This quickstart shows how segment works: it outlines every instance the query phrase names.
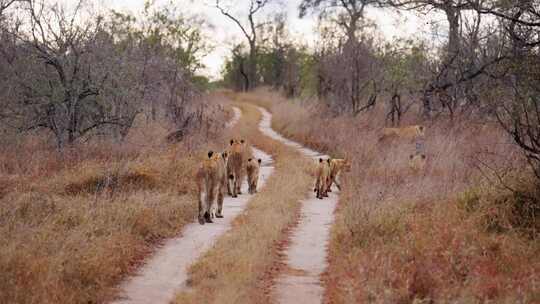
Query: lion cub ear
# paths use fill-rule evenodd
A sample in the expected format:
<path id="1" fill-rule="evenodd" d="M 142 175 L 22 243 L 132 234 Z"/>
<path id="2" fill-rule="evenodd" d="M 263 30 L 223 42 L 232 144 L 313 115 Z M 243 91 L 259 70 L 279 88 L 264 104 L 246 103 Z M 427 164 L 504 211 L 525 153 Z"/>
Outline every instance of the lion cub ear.
<path id="1" fill-rule="evenodd" d="M 262 160 L 260 159 L 258 159 L 258 163 L 261 164 Z"/>
<path id="2" fill-rule="evenodd" d="M 209 151 L 208 154 L 208 158 L 211 158 L 213 156 L 214 152 L 213 151 Z"/>

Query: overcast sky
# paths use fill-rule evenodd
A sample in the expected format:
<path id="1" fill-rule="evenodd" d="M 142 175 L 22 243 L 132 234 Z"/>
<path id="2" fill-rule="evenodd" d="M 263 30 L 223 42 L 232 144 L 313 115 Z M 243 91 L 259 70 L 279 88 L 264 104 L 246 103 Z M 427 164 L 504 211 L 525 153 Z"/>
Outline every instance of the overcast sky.
<path id="1" fill-rule="evenodd" d="M 215 0 L 174 0 L 184 14 L 189 15 L 195 14 L 200 15 L 210 22 L 213 27 L 209 35 L 215 48 L 211 53 L 203 59 L 207 68 L 202 73 L 214 79 L 218 78 L 225 59 L 229 56 L 232 44 L 242 39 L 240 29 L 230 20 L 225 17 L 214 7 Z M 422 35 L 428 38 L 430 31 L 430 26 L 425 22 L 423 17 L 408 13 L 397 14 L 389 11 L 384 11 L 377 9 L 369 9 L 365 15 L 376 22 L 379 30 L 388 39 L 395 37 L 405 37 Z M 308 16 L 302 19 L 298 18 L 298 6 L 301 0 L 283 0 L 289 21 L 289 29 L 295 38 L 309 45 L 313 45 L 317 36 L 315 32 L 316 16 Z M 104 5 L 108 7 L 135 13 L 140 12 L 144 4 L 144 0 L 101 0 Z M 249 0 L 224 0 L 221 2 L 237 4 L 231 7 L 230 12 L 241 17 L 245 17 L 241 8 L 247 6 Z M 157 0 L 157 3 L 165 3 L 171 0 Z"/>

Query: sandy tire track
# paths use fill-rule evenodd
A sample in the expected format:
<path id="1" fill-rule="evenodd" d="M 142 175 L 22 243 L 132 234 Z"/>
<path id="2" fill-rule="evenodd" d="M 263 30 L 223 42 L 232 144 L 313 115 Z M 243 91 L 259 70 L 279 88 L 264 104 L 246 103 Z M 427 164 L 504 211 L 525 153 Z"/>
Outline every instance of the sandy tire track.
<path id="1" fill-rule="evenodd" d="M 231 224 L 235 217 L 243 212 L 252 196 L 245 194 L 236 198 L 228 197 L 224 198 L 224 219 L 215 219 L 213 224 L 199 225 L 194 218 L 194 223 L 186 225 L 178 237 L 167 240 L 164 245 L 157 250 L 139 270 L 135 275 L 129 278 L 120 285 L 120 299 L 112 302 L 116 304 L 139 303 L 166 304 L 173 300 L 176 293 L 187 287 L 186 282 L 188 278 L 187 270 L 200 256 L 214 245 L 218 238 L 231 228 Z M 266 181 L 274 170 L 272 157 L 258 149 L 252 147 L 254 157 L 262 159 L 259 182 L 259 187 L 263 187 Z M 233 120 L 227 124 L 229 127 L 235 124 L 240 119 L 241 111 L 237 108 L 233 108 L 235 113 Z M 245 180 L 242 185 L 242 192 L 247 193 L 248 186 Z"/>
<path id="2" fill-rule="evenodd" d="M 327 251 L 330 235 L 330 229 L 334 219 L 334 213 L 338 200 L 338 189 L 333 189 L 328 198 L 321 200 L 317 199 L 313 191 L 309 189 L 309 198 L 303 201 L 300 213 L 300 220 L 297 226 L 291 232 L 289 245 L 285 252 L 287 268 L 277 278 L 270 295 L 278 303 L 322 303 L 324 290 L 321 283 L 321 275 L 328 266 Z M 271 128 L 272 115 L 262 107 L 258 109 L 263 113 L 259 128 L 266 135 L 298 150 L 307 157 L 316 159 L 322 157 L 327 158 L 328 156 L 305 147 L 280 135 Z"/>

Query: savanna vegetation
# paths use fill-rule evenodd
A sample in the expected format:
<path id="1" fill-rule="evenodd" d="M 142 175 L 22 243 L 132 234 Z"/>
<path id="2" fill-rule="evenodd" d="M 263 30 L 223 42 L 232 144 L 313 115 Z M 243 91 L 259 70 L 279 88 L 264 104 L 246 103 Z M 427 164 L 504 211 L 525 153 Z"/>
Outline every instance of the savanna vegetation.
<path id="1" fill-rule="evenodd" d="M 319 17 L 319 40 L 316 49 L 299 46 L 287 38 L 286 23 L 273 22 L 273 27 L 261 32 L 273 37 L 260 45 L 257 80 L 267 89 L 255 91 L 252 101 L 269 109 L 274 115 L 273 127 L 289 137 L 335 157 L 345 157 L 353 161 L 353 169 L 346 177 L 330 245 L 330 266 L 324 279 L 326 287 L 325 301 L 329 303 L 483 303 L 533 303 L 538 301 L 539 262 L 536 258 L 540 249 L 538 240 L 540 203 L 539 196 L 539 125 L 540 88 L 538 82 L 540 7 L 536 1 L 317 1 L 303 0 L 300 6 L 300 16 L 314 14 Z M 446 30 L 442 43 L 435 44 L 419 36 L 389 42 L 377 32 L 377 20 L 370 19 L 369 9 L 421 13 L 434 12 L 444 17 Z M 381 140 L 383 127 L 401 127 L 420 124 L 426 128 L 425 138 L 414 140 L 399 139 Z M 225 68 L 225 80 L 238 89 L 238 66 L 243 63 L 237 52 Z M 410 159 L 421 154 L 425 162 L 420 166 L 411 166 Z"/>
<path id="2" fill-rule="evenodd" d="M 202 33 L 204 22 L 181 14 L 172 6 L 158 7 L 149 3 L 139 15 L 131 15 L 114 11 L 99 11 L 88 2 L 62 4 L 49 1 L 2 1 L 0 5 L 0 74 L 1 166 L 0 188 L 0 303 L 100 303 L 110 299 L 116 286 L 124 276 L 134 270 L 162 239 L 177 235 L 185 224 L 192 222 L 196 215 L 195 188 L 192 177 L 204 152 L 221 138 L 225 124 L 231 117 L 230 111 L 225 109 L 223 96 L 202 94 L 201 77 L 197 74 L 208 45 Z"/>
<path id="3" fill-rule="evenodd" d="M 312 186 L 311 161 L 300 156 L 297 151 L 265 136 L 257 128 L 262 115 L 258 109 L 249 103 L 253 97 L 245 94 L 233 97 L 242 110 L 243 116 L 241 121 L 231 132 L 245 138 L 250 145 L 254 145 L 272 155 L 275 171 L 268 179 L 265 186 L 260 189 L 258 194 L 252 198 L 245 212 L 234 220 L 232 229 L 210 250 L 189 269 L 189 289 L 177 295 L 175 303 L 200 303 L 204 302 L 221 303 L 271 303 L 270 292 L 272 280 L 276 274 L 277 264 L 283 245 L 287 240 L 288 230 L 296 224 L 299 216 L 300 201 L 306 196 L 306 190 Z"/>
<path id="4" fill-rule="evenodd" d="M 287 12 L 282 0 L 214 1 L 209 7 L 222 15 L 240 34 L 223 66 L 222 80 L 212 83 L 202 74 L 204 57 L 212 50 L 211 20 L 185 14 L 178 3 L 157 4 L 149 0 L 137 14 L 105 9 L 94 1 L 0 0 L 0 303 L 102 303 L 115 296 L 115 286 L 147 257 L 161 240 L 177 235 L 197 215 L 195 169 L 208 150 L 220 151 L 230 137 L 240 136 L 273 156 L 277 170 L 217 244 L 190 268 L 189 291 L 177 294 L 176 303 L 270 303 L 269 290 L 282 258 L 280 251 L 298 217 L 299 203 L 311 186 L 310 163 L 293 150 L 263 136 L 256 128 L 261 115 L 253 105 L 263 106 L 273 113 L 273 127 L 279 132 L 316 150 L 353 161 L 352 170 L 344 174 L 340 199 L 329 247 L 329 266 L 323 278 L 326 303 L 535 303 L 540 301 L 540 222 L 540 2 L 529 0 L 299 0 L 296 12 Z M 375 11 L 392 16 L 415 15 L 432 24 L 429 36 L 417 34 L 399 38 L 383 34 Z M 316 43 L 304 43 L 293 34 L 287 13 L 316 21 Z M 426 134 L 412 138 L 381 138 L 385 127 L 401 127 L 423 125 Z M 243 111 L 244 117 L 232 131 L 223 127 L 231 116 L 229 98 Z M 210 90 L 221 86 L 239 93 Z"/>

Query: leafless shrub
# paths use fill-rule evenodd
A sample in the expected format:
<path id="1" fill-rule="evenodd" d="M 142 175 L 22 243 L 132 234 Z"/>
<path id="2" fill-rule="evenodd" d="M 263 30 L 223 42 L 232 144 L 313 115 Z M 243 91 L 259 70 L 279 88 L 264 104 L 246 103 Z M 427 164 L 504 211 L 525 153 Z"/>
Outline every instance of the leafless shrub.
<path id="1" fill-rule="evenodd" d="M 0 80 L 0 100 L 2 104 L 0 119 L 4 127 L 24 133 L 35 130 L 47 130 L 55 140 L 58 149 L 98 136 L 115 138 L 120 141 L 126 138 L 138 116 L 143 115 L 150 121 L 165 119 L 184 133 L 201 125 L 201 112 L 195 105 L 195 101 L 201 98 L 191 80 L 198 63 L 196 59 L 199 52 L 204 51 L 205 45 L 198 33 L 197 23 L 187 24 L 184 18 L 167 9 L 152 11 L 147 6 L 148 24 L 144 26 L 137 25 L 134 17 L 115 12 L 105 16 L 89 17 L 89 10 L 84 1 L 77 2 L 72 8 L 40 0 L 21 1 L 17 9 L 18 22 L 1 28 L 0 56 L 2 76 Z M 187 40 L 192 44 L 189 50 L 184 45 Z"/>

